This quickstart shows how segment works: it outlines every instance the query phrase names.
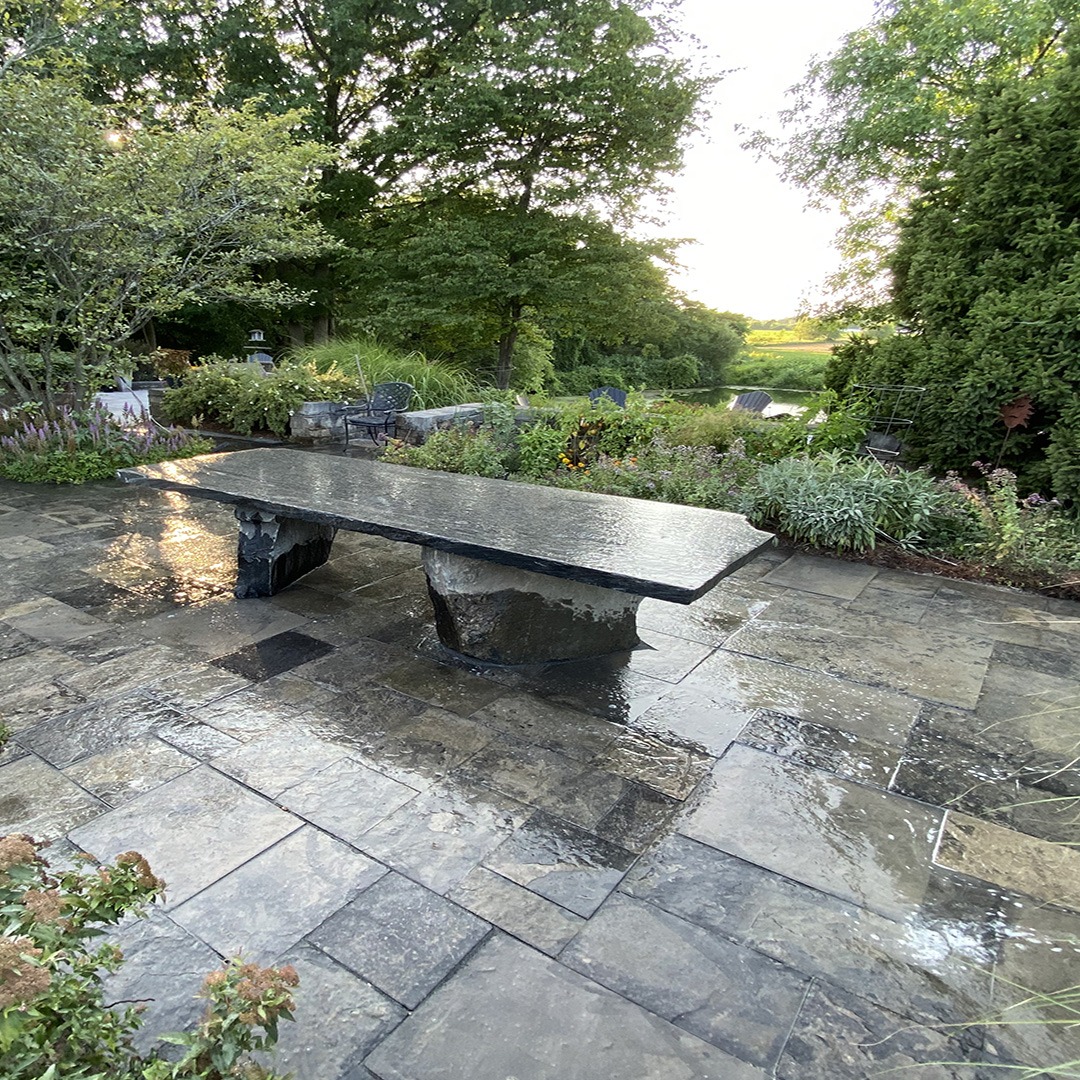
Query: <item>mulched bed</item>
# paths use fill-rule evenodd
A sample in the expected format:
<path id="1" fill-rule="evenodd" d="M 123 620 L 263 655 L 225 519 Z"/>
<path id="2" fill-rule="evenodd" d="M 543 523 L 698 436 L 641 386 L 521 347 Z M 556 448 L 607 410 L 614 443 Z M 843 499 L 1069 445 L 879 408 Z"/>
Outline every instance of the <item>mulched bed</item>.
<path id="1" fill-rule="evenodd" d="M 913 552 L 893 545 L 883 545 L 864 553 L 846 553 L 840 555 L 781 537 L 785 545 L 799 552 L 906 571 L 980 583 L 1011 587 L 1045 596 L 1080 601 L 1080 574 L 1073 573 L 1059 583 L 1045 584 L 1045 577 L 1026 571 L 973 563 L 965 563 Z"/>

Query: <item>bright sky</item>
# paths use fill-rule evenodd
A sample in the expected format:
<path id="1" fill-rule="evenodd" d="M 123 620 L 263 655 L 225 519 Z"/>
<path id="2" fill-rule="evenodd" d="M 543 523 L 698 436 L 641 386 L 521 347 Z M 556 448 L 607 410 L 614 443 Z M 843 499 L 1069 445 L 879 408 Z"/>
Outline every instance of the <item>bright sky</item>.
<path id="1" fill-rule="evenodd" d="M 742 149 L 735 125 L 777 131 L 777 112 L 785 106 L 785 90 L 800 81 L 812 56 L 832 53 L 843 35 L 870 22 L 874 0 L 758 0 L 753 4 L 734 0 L 683 0 L 684 24 L 700 39 L 715 70 L 734 69 L 716 88 L 707 130 L 689 149 L 683 174 L 674 181 L 664 235 L 695 238 L 699 244 L 684 246 L 680 258 L 686 269 L 677 282 L 688 294 L 714 308 L 739 312 L 760 320 L 795 316 L 802 297 L 810 295 L 839 262 L 832 243 L 839 222 L 837 216 L 805 209 L 805 193 L 780 181 L 775 166 Z"/>

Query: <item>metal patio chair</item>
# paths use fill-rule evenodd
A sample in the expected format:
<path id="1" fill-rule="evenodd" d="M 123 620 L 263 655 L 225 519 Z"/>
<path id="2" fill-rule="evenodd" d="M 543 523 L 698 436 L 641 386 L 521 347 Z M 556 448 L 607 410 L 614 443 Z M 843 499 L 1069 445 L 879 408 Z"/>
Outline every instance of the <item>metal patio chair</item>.
<path id="1" fill-rule="evenodd" d="M 347 451 L 354 433 L 363 432 L 377 445 L 381 436 L 384 441 L 396 427 L 397 414 L 407 409 L 414 393 L 414 386 L 403 382 L 388 382 L 375 385 L 369 398 L 358 404 L 345 407 L 342 411 L 344 426 L 344 436 L 343 453 Z"/>

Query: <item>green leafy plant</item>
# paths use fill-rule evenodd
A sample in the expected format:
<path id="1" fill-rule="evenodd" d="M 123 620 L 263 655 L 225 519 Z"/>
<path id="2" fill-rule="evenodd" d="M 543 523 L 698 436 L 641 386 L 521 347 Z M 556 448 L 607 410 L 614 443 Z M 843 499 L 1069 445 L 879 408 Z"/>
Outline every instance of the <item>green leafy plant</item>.
<path id="1" fill-rule="evenodd" d="M 202 995 L 208 999 L 207 1015 L 194 1031 L 169 1038 L 189 1049 L 178 1063 L 137 1053 L 132 1037 L 141 1022 L 138 1010 L 107 1005 L 103 999 L 103 972 L 115 972 L 123 962 L 120 950 L 110 943 L 91 948 L 94 939 L 129 913 L 140 915 L 165 889 L 142 856 L 130 851 L 117 857 L 114 865 L 54 874 L 40 853 L 44 845 L 24 835 L 0 836 L 0 1055 L 5 1080 L 220 1080 L 240 1077 L 274 1080 L 274 1075 L 248 1059 L 249 1053 L 269 1048 L 277 1039 L 277 1020 L 291 1015 L 291 991 L 298 982 L 291 968 L 265 970 L 236 962 L 208 977 Z"/>
<path id="2" fill-rule="evenodd" d="M 256 431 L 270 431 L 282 435 L 287 432 L 290 417 L 304 401 L 350 401 L 360 397 L 362 384 L 355 373 L 351 376 L 334 370 L 319 372 L 312 364 L 286 363 L 265 374 L 260 365 L 216 360 L 190 371 L 181 386 L 165 391 L 162 406 L 166 415 L 175 422 L 193 426 L 204 419 L 246 436 Z"/>
<path id="3" fill-rule="evenodd" d="M 1020 498 L 1016 474 L 975 461 L 974 466 L 983 477 L 983 487 L 977 488 L 966 483 L 955 473 L 947 474 L 946 485 L 958 495 L 970 513 L 976 516 L 982 528 L 982 535 L 972 547 L 973 552 L 995 564 L 1054 575 L 1069 574 L 1080 569 L 1080 523 L 1063 512 L 1057 500 L 1047 500 L 1036 492 Z"/>
<path id="4" fill-rule="evenodd" d="M 20 482 L 35 483 L 78 483 L 111 478 L 119 468 L 186 457 L 209 452 L 213 447 L 209 440 L 196 438 L 178 429 L 160 429 L 151 424 L 139 425 L 130 407 L 124 422 L 118 421 L 103 405 L 93 405 L 85 410 L 60 409 L 54 419 L 24 412 L 20 423 L 9 435 L 0 435 L 0 476 Z"/>
<path id="5" fill-rule="evenodd" d="M 957 502 L 953 493 L 925 472 L 912 472 L 884 466 L 869 458 L 850 458 L 832 450 L 817 457 L 793 457 L 769 464 L 758 470 L 744 492 L 741 508 L 755 524 L 776 528 L 793 539 L 840 552 L 872 550 L 881 538 L 910 546 L 925 546 L 924 534 L 931 520 L 947 504 Z"/>

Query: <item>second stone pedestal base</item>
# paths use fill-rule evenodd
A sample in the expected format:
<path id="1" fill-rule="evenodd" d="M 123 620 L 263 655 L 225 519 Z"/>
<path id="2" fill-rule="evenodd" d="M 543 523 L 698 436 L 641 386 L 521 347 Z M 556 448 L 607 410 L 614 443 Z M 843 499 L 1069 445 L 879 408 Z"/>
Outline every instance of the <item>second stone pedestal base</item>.
<path id="1" fill-rule="evenodd" d="M 636 628 L 636 613 L 642 597 L 426 548 L 423 559 L 440 639 L 448 647 L 473 658 L 504 664 L 519 664 L 585 658 L 631 649 L 639 643 Z"/>
<path id="2" fill-rule="evenodd" d="M 327 560 L 336 531 L 333 527 L 278 515 L 246 506 L 237 506 L 235 512 L 239 525 L 237 584 L 234 591 L 237 598 L 271 596 Z"/>

